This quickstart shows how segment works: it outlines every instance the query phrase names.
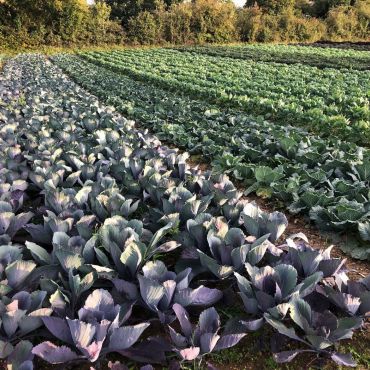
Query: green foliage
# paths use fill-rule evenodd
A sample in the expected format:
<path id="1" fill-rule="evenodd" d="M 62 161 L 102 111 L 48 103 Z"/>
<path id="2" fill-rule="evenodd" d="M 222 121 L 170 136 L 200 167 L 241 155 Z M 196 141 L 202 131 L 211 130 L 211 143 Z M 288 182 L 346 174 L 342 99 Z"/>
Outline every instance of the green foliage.
<path id="1" fill-rule="evenodd" d="M 161 39 L 162 29 L 161 25 L 156 15 L 148 11 L 144 11 L 139 13 L 136 17 L 129 20 L 128 26 L 129 32 L 129 36 L 132 41 L 143 45 L 160 43 L 159 42 Z"/>
<path id="2" fill-rule="evenodd" d="M 111 18 L 120 21 L 123 26 L 128 27 L 130 18 L 135 17 L 141 12 L 146 11 L 154 11 L 155 7 L 156 0 L 105 0 L 106 4 L 111 7 L 112 11 L 111 12 Z"/>
<path id="3" fill-rule="evenodd" d="M 262 8 L 254 7 L 252 8 L 246 8 L 240 11 L 238 15 L 238 30 L 242 41 L 253 42 L 289 42 L 293 41 L 300 42 L 311 42 L 319 40 L 325 35 L 325 24 L 316 18 L 305 18 L 295 15 L 291 9 L 277 15 L 273 14 L 265 13 Z"/>
<path id="4" fill-rule="evenodd" d="M 235 39 L 235 21 L 236 17 L 235 8 L 232 3 L 219 1 L 207 0 L 196 0 L 191 4 L 192 8 L 192 17 L 191 21 L 194 35 L 195 41 L 202 43 L 203 42 L 228 42 Z"/>
<path id="5" fill-rule="evenodd" d="M 98 1 L 92 6 L 88 6 L 85 0 L 10 0 L 0 4 L 0 18 L 4 20 L 0 27 L 0 40 L 2 45 L 9 48 L 24 47 L 38 47 L 44 45 L 48 45 L 57 46 L 75 44 L 85 44 L 107 42 L 116 42 L 122 39 L 122 30 L 113 22 L 109 20 L 110 14 L 110 9 L 104 2 Z"/>
<path id="6" fill-rule="evenodd" d="M 165 30 L 166 40 L 172 44 L 186 44 L 192 37 L 192 11 L 191 7 L 184 3 L 172 5 L 166 15 Z"/>
<path id="7" fill-rule="evenodd" d="M 310 68 L 310 66 L 273 64 L 224 58 L 217 58 L 184 51 L 180 52 L 166 49 L 154 49 L 152 50 L 130 50 L 107 53 L 101 57 L 101 53 L 90 53 L 86 55 L 88 59 L 143 81 L 150 81 L 160 87 L 172 90 L 186 92 L 194 98 L 200 98 L 225 108 L 232 107 L 256 116 L 260 115 L 274 122 L 284 125 L 289 124 L 303 127 L 324 137 L 336 136 L 341 139 L 369 146 L 370 128 L 364 129 L 369 122 L 369 108 L 365 93 L 369 88 L 369 71 L 364 71 Z M 227 74 L 219 73 L 228 70 Z"/>
<path id="8" fill-rule="evenodd" d="M 329 38 L 339 41 L 353 39 L 365 39 L 368 37 L 370 30 L 370 1 L 358 1 L 354 7 L 344 5 L 333 8 L 329 11 L 326 22 L 328 30 L 327 30 Z"/>
<path id="9" fill-rule="evenodd" d="M 314 42 L 320 40 L 347 41 L 357 41 L 366 39 L 369 32 L 370 0 L 317 0 L 313 2 L 308 0 L 248 0 L 244 9 L 237 9 L 231 0 L 195 0 L 191 1 L 171 0 L 96 0 L 94 4 L 89 6 L 85 0 L 0 0 L 0 47 L 5 49 L 38 48 L 48 45 L 53 47 L 81 45 L 119 44 L 127 41 L 134 44 L 152 45 L 157 44 L 185 44 L 226 43 L 238 41 L 255 42 Z"/>
<path id="10" fill-rule="evenodd" d="M 313 3 L 305 0 L 300 0 L 295 3 L 295 9 L 293 9 L 293 4 L 286 4 L 280 8 L 275 6 L 273 1 L 257 1 L 256 3 L 261 6 L 246 7 L 238 13 L 238 17 L 237 26 L 241 41 L 254 42 L 312 42 L 324 39 L 336 41 L 349 41 L 366 40 L 369 33 L 370 7 L 370 0 L 364 0 L 356 1 L 350 0 L 318 0 Z M 281 5 L 283 2 L 276 2 Z"/>
<path id="11" fill-rule="evenodd" d="M 166 9 L 164 2 L 157 2 L 155 10 L 151 12 L 147 11 L 142 12 L 128 21 L 128 32 L 130 39 L 136 43 L 149 44 L 158 44 L 162 42 L 179 43 L 207 43 L 218 42 L 218 43 L 235 41 L 237 37 L 235 23 L 236 25 L 236 12 L 235 7 L 232 3 L 216 0 L 196 0 L 193 2 L 174 4 Z"/>
<path id="12" fill-rule="evenodd" d="M 148 11 L 151 12 L 155 10 L 158 6 L 158 0 L 103 0 L 111 9 L 111 18 L 120 22 L 124 28 L 129 28 L 129 23 L 131 18 L 138 16 L 140 12 Z M 181 0 L 164 0 L 163 3 L 166 7 L 170 7 L 174 4 L 181 3 Z"/>
<path id="13" fill-rule="evenodd" d="M 342 6 L 352 6 L 355 4 L 355 0 L 315 0 L 312 5 L 312 10 L 311 14 L 314 16 L 319 17 L 326 17 L 330 9 L 335 7 Z"/>
<path id="14" fill-rule="evenodd" d="M 279 14 L 288 10 L 291 10 L 295 6 L 296 0 L 247 0 L 245 7 L 247 8 L 252 6 L 252 7 L 256 6 L 256 5 L 262 9 L 266 12 L 274 14 Z"/>

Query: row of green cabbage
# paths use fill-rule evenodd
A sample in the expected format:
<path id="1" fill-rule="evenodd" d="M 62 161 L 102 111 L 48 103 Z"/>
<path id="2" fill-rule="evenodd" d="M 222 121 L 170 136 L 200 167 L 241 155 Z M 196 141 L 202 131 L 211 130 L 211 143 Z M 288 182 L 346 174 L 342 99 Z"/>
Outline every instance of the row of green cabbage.
<path id="1" fill-rule="evenodd" d="M 160 87 L 188 94 L 193 97 L 199 97 L 224 108 L 231 107 L 239 109 L 256 116 L 260 115 L 276 123 L 284 125 L 300 126 L 323 137 L 334 136 L 367 146 L 370 141 L 370 110 L 369 106 L 370 72 L 332 69 L 321 70 L 310 66 L 277 64 L 221 58 L 166 49 L 152 49 L 150 50 L 134 50 L 86 53 L 81 55 L 89 60 L 109 67 L 138 79 L 150 82 Z"/>
<path id="2" fill-rule="evenodd" d="M 301 353 L 310 353 L 321 358 L 329 358 L 341 365 L 356 366 L 351 356 L 336 351 L 337 343 L 362 327 L 370 309 L 370 277 L 357 282 L 348 280 L 343 260 L 330 257 L 330 251 L 313 250 L 303 234 L 293 235 L 280 245 L 276 244 L 288 225 L 285 216 L 278 212 L 267 214 L 253 204 L 240 199 L 241 195 L 225 176 L 211 176 L 187 165 L 185 155 L 161 145 L 158 139 L 141 130 L 77 86 L 40 55 L 24 55 L 8 62 L 0 79 L 1 88 L 0 125 L 1 186 L 0 217 L 0 274 L 0 356 L 15 370 L 33 369 L 36 356 L 52 364 L 71 363 L 81 366 L 84 362 L 100 369 L 111 352 L 119 353 L 121 358 L 179 369 L 189 361 L 199 363 L 210 353 L 236 345 L 248 331 L 262 330 L 267 325 L 274 329 L 274 358 L 279 362 L 289 362 Z M 236 305 L 238 294 L 245 311 L 244 315 L 222 324 L 215 307 L 207 308 L 198 316 L 197 306 Z M 283 351 L 287 344 L 285 338 L 298 343 L 294 350 Z M 111 369 L 128 369 L 123 363 L 108 363 Z M 145 334 L 148 326 L 154 326 L 152 337 Z M 141 369 L 153 369 L 151 364 Z"/>
<path id="3" fill-rule="evenodd" d="M 369 186 L 370 182 L 370 154 L 368 150 L 333 139 L 324 140 L 308 134 L 304 131 L 290 126 L 281 127 L 262 120 L 255 121 L 251 118 L 234 111 L 218 111 L 216 107 L 175 94 L 131 79 L 73 56 L 61 55 L 53 60 L 86 88 L 117 107 L 126 114 L 157 133 L 162 138 L 188 150 L 193 154 L 203 154 L 204 158 L 211 159 L 215 170 L 229 173 L 247 185 L 247 194 L 253 192 L 264 197 L 273 197 L 284 202 L 292 213 L 306 213 L 322 229 L 348 233 L 359 233 L 366 243 L 370 240 Z M 367 245 L 345 250 L 356 258 L 367 259 L 370 255 Z"/>
<path id="4" fill-rule="evenodd" d="M 306 65 L 316 66 L 322 68 L 346 68 L 362 70 L 370 70 L 370 53 L 366 51 L 358 51 L 350 49 L 345 49 L 325 48 L 306 46 L 300 46 L 277 44 L 270 45 L 266 44 L 238 44 L 240 45 L 215 46 L 211 45 L 203 46 L 188 46 L 175 49 L 177 50 L 198 53 L 220 57 L 226 57 L 240 59 L 251 59 L 256 61 L 260 61 L 277 63 L 294 64 L 298 63 Z"/>

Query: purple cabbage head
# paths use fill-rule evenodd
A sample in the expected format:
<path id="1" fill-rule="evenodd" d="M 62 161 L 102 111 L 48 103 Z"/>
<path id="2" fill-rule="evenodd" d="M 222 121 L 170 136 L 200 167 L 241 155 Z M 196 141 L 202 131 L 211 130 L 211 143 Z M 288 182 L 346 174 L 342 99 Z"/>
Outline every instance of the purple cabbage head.
<path id="1" fill-rule="evenodd" d="M 179 333 L 169 326 L 170 335 L 173 345 L 173 349 L 178 355 L 181 362 L 186 361 L 200 360 L 205 355 L 217 351 L 235 346 L 246 334 L 238 333 L 221 332 L 221 324 L 219 316 L 216 310 L 212 307 L 205 310 L 200 314 L 198 323 L 194 326 L 190 321 L 187 311 L 180 304 L 173 304 L 173 310 L 174 310 L 181 329 L 181 333 Z"/>
<path id="2" fill-rule="evenodd" d="M 292 360 L 299 354 L 305 352 L 312 352 L 324 356 L 329 357 L 339 365 L 350 366 L 356 366 L 356 364 L 350 355 L 336 352 L 333 348 L 338 341 L 352 338 L 353 331 L 362 326 L 362 319 L 354 317 L 350 318 L 346 317 L 342 318 L 338 318 L 328 310 L 321 313 L 313 311 L 308 303 L 300 298 L 295 298 L 285 307 L 283 316 L 279 320 L 269 313 L 264 315 L 266 321 L 282 335 L 306 345 L 307 349 L 300 349 L 280 352 L 275 354 L 274 357 L 277 362 L 288 362 Z M 296 327 L 298 327 L 303 334 L 299 335 L 293 327 L 288 328 L 282 320 L 289 317 Z"/>
<path id="3" fill-rule="evenodd" d="M 138 324 L 131 326 L 122 326 L 123 323 L 127 321 L 131 313 L 130 310 L 121 317 L 121 309 L 119 305 L 115 305 L 112 297 L 108 291 L 101 289 L 92 292 L 86 300 L 85 304 L 78 312 L 78 319 L 51 317 L 44 317 L 43 320 L 46 327 L 57 339 L 66 344 L 59 346 L 49 341 L 43 342 L 33 348 L 33 353 L 48 362 L 53 364 L 64 363 L 75 360 L 82 359 L 92 362 L 96 361 L 101 357 L 111 352 L 118 352 L 130 349 L 130 347 L 136 343 L 143 332 L 150 325 L 147 323 Z"/>
<path id="4" fill-rule="evenodd" d="M 269 235 L 269 241 L 275 242 L 284 232 L 288 224 L 287 218 L 283 213 L 279 212 L 267 213 L 263 211 L 257 206 L 255 202 L 253 202 L 245 205 L 245 206 L 241 215 L 241 223 L 249 234 L 258 238 L 267 234 Z"/>
<path id="5" fill-rule="evenodd" d="M 306 278 L 300 283 L 298 283 L 298 273 L 292 266 L 283 264 L 278 265 L 274 267 L 268 266 L 259 268 L 246 263 L 246 270 L 249 277 L 242 276 L 238 273 L 234 274 L 237 280 L 237 284 L 239 289 L 239 294 L 242 299 L 244 305 L 245 311 L 255 317 L 258 317 L 257 321 L 246 322 L 244 323 L 249 330 L 255 330 L 259 328 L 263 322 L 260 318 L 267 312 L 276 317 L 280 317 L 282 304 L 287 303 L 294 297 L 306 297 L 315 290 L 318 283 L 322 278 L 322 273 L 318 272 Z"/>
<path id="6" fill-rule="evenodd" d="M 212 305 L 222 298 L 222 291 L 216 289 L 212 289 L 202 286 L 195 288 L 190 288 L 191 276 L 191 269 L 189 268 L 184 270 L 178 274 L 168 270 L 163 262 L 158 260 L 154 262 L 148 262 L 143 268 L 143 275 L 138 276 L 141 297 L 145 305 L 151 310 L 157 313 L 162 323 L 167 323 L 173 321 L 171 306 L 176 303 L 184 307 L 191 306 L 205 306 Z"/>

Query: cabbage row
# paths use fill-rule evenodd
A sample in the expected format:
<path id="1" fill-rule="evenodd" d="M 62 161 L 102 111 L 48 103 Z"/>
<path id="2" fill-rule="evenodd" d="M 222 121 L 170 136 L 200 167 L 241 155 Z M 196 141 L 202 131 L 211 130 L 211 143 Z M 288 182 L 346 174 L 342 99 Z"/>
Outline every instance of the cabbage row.
<path id="1" fill-rule="evenodd" d="M 370 255 L 370 247 L 365 245 L 370 239 L 369 187 L 370 183 L 370 152 L 353 144 L 331 139 L 323 139 L 313 136 L 302 130 L 288 126 L 283 127 L 261 120 L 256 121 L 236 111 L 218 111 L 217 107 L 168 92 L 136 81 L 72 56 L 61 55 L 54 58 L 55 62 L 81 84 L 92 92 L 115 106 L 127 115 L 138 120 L 145 126 L 158 133 L 161 138 L 187 149 L 194 154 L 202 154 L 204 158 L 212 159 L 214 169 L 222 173 L 231 173 L 233 177 L 243 181 L 247 188 L 246 194 L 254 192 L 263 197 L 273 197 L 285 203 L 292 214 L 306 213 L 322 230 L 357 234 L 364 240 L 364 246 L 345 245 L 345 252 L 356 258 L 367 259 Z"/>
<path id="2" fill-rule="evenodd" d="M 349 50 L 360 51 L 370 51 L 370 48 L 367 42 L 359 42 L 355 43 L 349 42 L 317 42 L 315 43 L 308 44 L 306 43 L 298 43 L 292 44 L 292 45 L 304 47 L 311 47 L 327 49 L 346 50 L 351 51 Z"/>
<path id="3" fill-rule="evenodd" d="M 234 107 L 283 125 L 289 124 L 303 127 L 323 137 L 334 136 L 367 146 L 370 141 L 370 111 L 369 107 L 370 71 L 358 71 L 329 69 L 321 70 L 310 66 L 277 64 L 221 58 L 166 49 L 152 49 L 150 50 L 133 50 L 105 52 L 94 52 L 82 54 L 84 58 L 95 63 L 109 67 L 138 79 L 151 82 L 158 86 L 174 91 L 184 92 L 193 97 L 199 97 L 222 107 Z"/>
<path id="4" fill-rule="evenodd" d="M 363 51 L 358 51 L 350 49 L 345 49 L 325 48 L 305 46 L 256 44 L 252 45 L 242 44 L 233 46 L 193 46 L 177 48 L 175 50 L 198 53 L 220 57 L 226 57 L 238 59 L 251 59 L 257 61 L 291 64 L 302 63 L 300 64 L 315 66 L 322 68 L 348 68 L 362 70 L 366 70 L 370 69 L 370 53 Z"/>
<path id="5" fill-rule="evenodd" d="M 347 278 L 344 261 L 330 257 L 330 248 L 324 251 L 313 250 L 303 234 L 293 235 L 281 242 L 287 223 L 286 217 L 278 212 L 268 214 L 244 200 L 226 176 L 215 176 L 186 165 L 187 155 L 161 145 L 160 141 L 121 116 L 73 83 L 56 67 L 39 55 L 23 55 L 8 61 L 0 77 L 1 95 L 0 116 L 0 275 L 0 357 L 12 365 L 12 369 L 32 369 L 37 357 L 52 364 L 69 363 L 89 363 L 98 366 L 113 352 L 133 361 L 145 363 L 144 370 L 152 369 L 151 364 L 170 364 L 172 369 L 178 369 L 189 361 L 199 362 L 210 353 L 234 346 L 249 332 L 270 326 L 279 345 L 274 356 L 277 362 L 288 362 L 301 353 L 312 353 L 342 365 L 355 366 L 352 356 L 335 351 L 337 342 L 351 337 L 354 330 L 361 328 L 370 310 L 370 276 L 356 282 Z M 239 296 L 246 315 L 222 323 L 214 306 L 218 301 L 224 306 L 229 295 Z M 282 337 L 298 343 L 294 350 L 284 351 Z M 127 369 L 125 363 L 109 362 L 110 369 Z M 158 335 L 147 335 L 149 325 Z"/>

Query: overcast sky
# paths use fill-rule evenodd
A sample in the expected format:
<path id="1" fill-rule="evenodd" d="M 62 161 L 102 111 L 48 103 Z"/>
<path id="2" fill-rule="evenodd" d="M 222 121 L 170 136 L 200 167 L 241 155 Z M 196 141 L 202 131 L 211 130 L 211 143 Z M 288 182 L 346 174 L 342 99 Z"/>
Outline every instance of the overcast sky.
<path id="1" fill-rule="evenodd" d="M 247 0 L 233 0 L 236 5 L 239 6 L 243 6 L 246 1 Z M 93 0 L 87 0 L 88 3 L 91 4 L 95 1 Z"/>

